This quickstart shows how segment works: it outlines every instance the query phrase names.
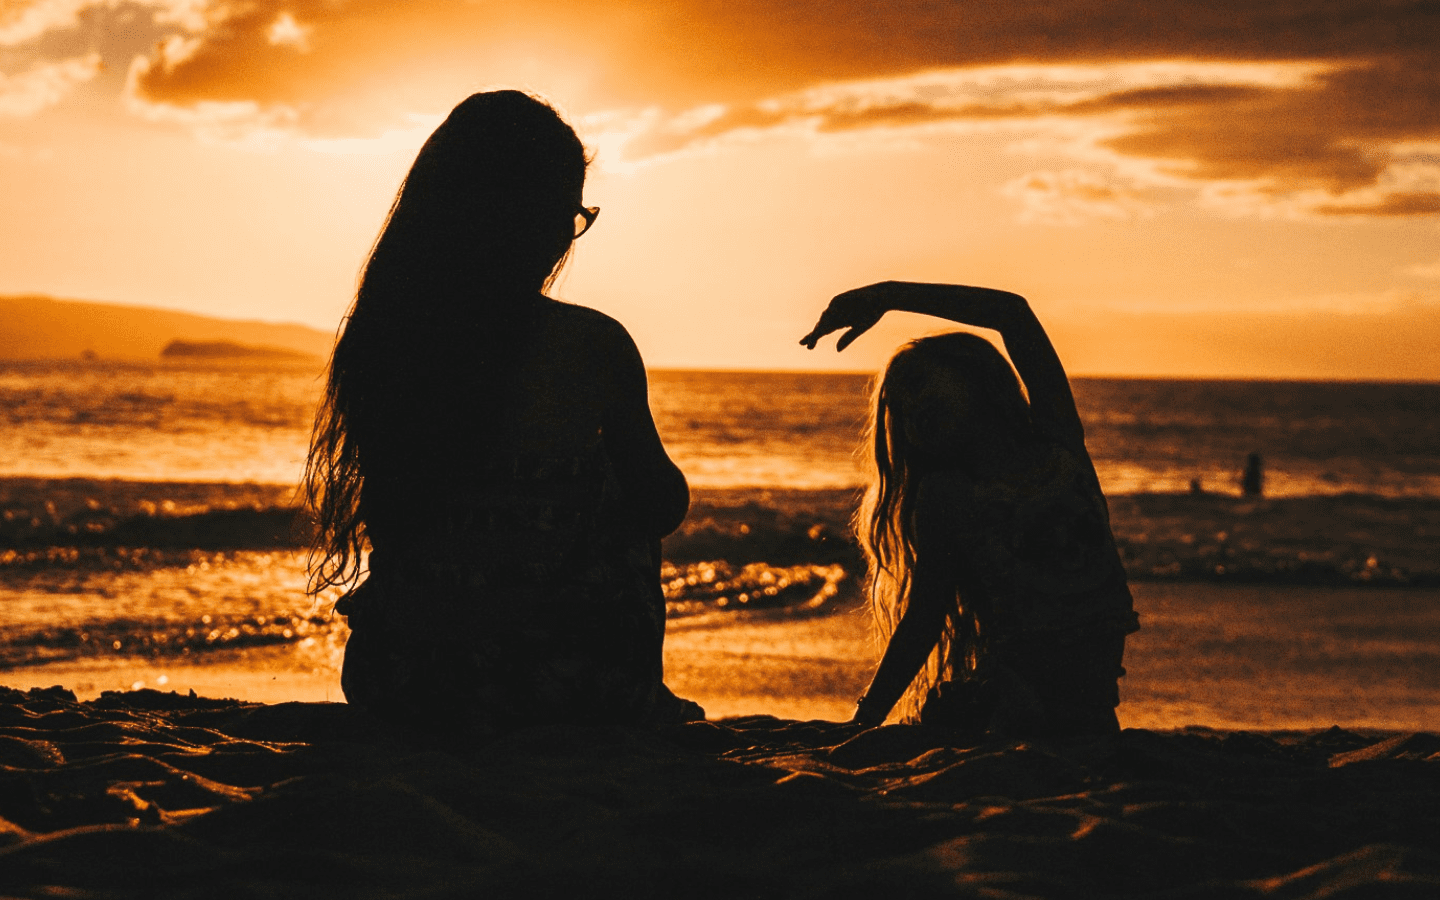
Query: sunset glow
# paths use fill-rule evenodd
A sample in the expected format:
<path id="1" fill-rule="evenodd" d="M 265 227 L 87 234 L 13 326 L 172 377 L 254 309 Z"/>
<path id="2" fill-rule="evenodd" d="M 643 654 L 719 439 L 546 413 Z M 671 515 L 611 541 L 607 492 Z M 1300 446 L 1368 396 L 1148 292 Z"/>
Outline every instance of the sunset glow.
<path id="1" fill-rule="evenodd" d="M 415 150 L 450 107 L 475 89 L 514 85 L 542 94 L 568 115 L 596 156 L 585 201 L 606 211 L 580 244 L 559 294 L 624 321 L 653 367 L 868 370 L 928 324 L 899 317 L 840 356 L 795 345 L 834 292 L 886 278 L 982 284 L 1022 292 L 1042 316 L 1072 371 L 1087 374 L 1440 380 L 1440 19 L 1434 4 L 1296 0 L 1268 4 L 1070 0 L 1056 4 L 872 2 L 461 2 L 457 0 L 4 0 L 0 23 L 0 295 L 38 294 L 334 328 L 352 298 L 356 274 Z"/>

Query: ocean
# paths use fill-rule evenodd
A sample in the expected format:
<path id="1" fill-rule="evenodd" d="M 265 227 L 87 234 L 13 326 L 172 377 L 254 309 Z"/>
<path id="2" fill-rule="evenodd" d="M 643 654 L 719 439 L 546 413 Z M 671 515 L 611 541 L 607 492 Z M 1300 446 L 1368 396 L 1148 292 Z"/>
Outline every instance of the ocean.
<path id="1" fill-rule="evenodd" d="M 1350 666 L 1344 685 L 1384 673 L 1388 699 L 1349 724 L 1440 723 L 1440 623 L 1434 602 L 1440 583 L 1440 385 L 1076 378 L 1074 391 L 1141 610 L 1155 656 L 1192 654 L 1135 690 L 1152 703 L 1150 723 L 1197 717 L 1179 673 L 1208 671 L 1222 658 L 1230 680 L 1293 657 L 1291 676 L 1313 686 L 1327 667 Z M 303 528 L 293 508 L 321 379 L 313 368 L 86 362 L 0 362 L 0 684 L 78 662 L 156 672 L 168 662 L 193 666 L 266 647 L 333 671 L 347 632 L 330 610 L 334 596 L 306 597 Z M 654 371 L 650 375 L 651 403 L 662 438 L 695 489 L 691 517 L 666 544 L 665 586 L 675 634 L 784 621 L 854 616 L 860 562 L 846 529 L 863 473 L 858 452 L 871 379 L 847 374 Z M 1265 498 L 1240 497 L 1239 475 L 1250 452 L 1263 456 Z M 836 689 L 846 691 L 869 674 L 864 661 Z M 1320 707 L 1340 710 L 1345 685 Z"/>
<path id="2" fill-rule="evenodd" d="M 1089 447 L 1107 495 L 1186 491 L 1193 479 L 1218 492 L 1234 492 L 1247 454 L 1259 451 L 1266 462 L 1266 494 L 1273 497 L 1330 496 L 1349 493 L 1391 498 L 1440 498 L 1440 384 L 1404 384 L 1077 378 L 1073 384 Z M 0 363 L 0 475 L 294 486 L 301 472 L 321 379 L 313 369 L 252 366 L 230 368 L 64 362 Z M 870 376 L 851 374 L 658 371 L 650 374 L 652 409 L 665 444 L 694 486 L 708 488 L 769 487 L 808 489 L 850 487 L 864 480 L 856 452 L 868 409 Z"/>

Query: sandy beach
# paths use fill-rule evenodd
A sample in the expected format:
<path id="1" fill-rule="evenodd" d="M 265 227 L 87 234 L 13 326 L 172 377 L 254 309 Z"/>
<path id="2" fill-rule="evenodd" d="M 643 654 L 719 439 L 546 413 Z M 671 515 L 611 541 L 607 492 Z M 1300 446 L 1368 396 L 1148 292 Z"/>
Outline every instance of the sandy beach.
<path id="1" fill-rule="evenodd" d="M 959 741 L 955 734 L 906 725 L 862 731 L 834 724 L 750 716 L 655 730 L 550 726 L 519 732 L 485 746 L 456 748 L 388 731 L 342 703 L 245 704 L 139 690 L 79 703 L 63 689 L 0 692 L 0 892 L 8 896 L 92 898 L 598 896 L 675 897 L 1431 897 L 1440 891 L 1440 736 L 1339 730 L 1282 733 L 1126 730 L 1117 740 L 1079 744 Z"/>
<path id="2" fill-rule="evenodd" d="M 1375 671 L 1327 667 L 1326 677 L 1306 681 L 1292 660 L 1267 672 L 1216 645 L 1206 671 L 1174 672 L 1173 640 L 1218 641 L 1185 611 L 1270 602 L 1276 616 L 1291 616 L 1282 590 L 1142 583 L 1136 596 L 1148 619 L 1129 656 L 1118 740 L 1075 744 L 964 739 L 955 733 L 896 724 L 864 732 L 841 724 L 867 679 L 874 648 L 864 611 L 687 617 L 672 621 L 667 649 L 668 682 L 708 707 L 710 722 L 655 730 L 555 726 L 522 731 L 484 746 L 456 747 L 390 730 L 340 702 L 334 643 L 236 649 L 200 665 L 95 659 L 13 670 L 3 680 L 23 688 L 48 683 L 68 686 L 0 692 L 0 895 L 31 897 L 466 897 L 492 893 L 505 896 L 1370 898 L 1440 896 L 1440 743 L 1426 670 L 1411 671 L 1412 695 L 1387 685 L 1394 703 L 1367 707 L 1363 684 Z M 1435 607 L 1434 591 L 1303 589 L 1294 602 Z M 1239 648 L 1255 636 L 1233 632 L 1223 636 Z M 1188 675 L 1190 691 L 1169 688 Z"/>

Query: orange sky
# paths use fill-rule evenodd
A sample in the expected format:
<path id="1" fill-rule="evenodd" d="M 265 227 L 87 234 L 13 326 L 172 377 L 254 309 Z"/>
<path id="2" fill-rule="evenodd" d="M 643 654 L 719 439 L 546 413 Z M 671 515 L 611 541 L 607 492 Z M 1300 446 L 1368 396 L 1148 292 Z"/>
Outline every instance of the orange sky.
<path id="1" fill-rule="evenodd" d="M 450 107 L 475 88 L 516 85 L 543 93 L 566 112 L 598 157 L 586 199 L 605 211 L 579 248 L 560 295 L 607 311 L 628 325 L 652 366 L 871 369 L 928 322 L 899 317 L 840 355 L 795 346 L 832 293 L 880 279 L 940 280 L 1003 287 L 1029 296 L 1074 373 L 1440 379 L 1440 7 L 1431 2 L 1155 0 L 1105 3 L 690 0 L 467 2 L 460 0 L 5 0 L 0 9 L 0 294 L 37 293 L 333 327 L 350 301 L 356 272 L 416 147 Z"/>

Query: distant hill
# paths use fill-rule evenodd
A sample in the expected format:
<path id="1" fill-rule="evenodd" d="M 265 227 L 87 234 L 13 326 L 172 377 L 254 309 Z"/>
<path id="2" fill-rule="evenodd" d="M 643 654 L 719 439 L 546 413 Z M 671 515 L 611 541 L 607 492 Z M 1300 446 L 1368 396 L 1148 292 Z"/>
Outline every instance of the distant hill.
<path id="1" fill-rule="evenodd" d="M 278 361 L 277 353 L 298 355 L 287 358 L 301 363 L 306 356 L 318 362 L 329 356 L 334 335 L 302 325 L 229 320 L 159 309 L 29 296 L 0 297 L 0 359 L 77 359 L 86 358 L 134 361 L 158 361 L 167 347 L 175 343 L 201 345 L 202 355 L 190 354 L 187 358 L 221 358 L 213 354 L 203 357 L 203 345 L 227 345 L 239 349 L 241 355 L 256 360 L 255 350 Z"/>
<path id="2" fill-rule="evenodd" d="M 185 359 L 204 360 L 240 360 L 284 362 L 321 362 L 320 358 L 315 355 L 278 347 L 244 345 L 229 341 L 185 341 L 177 340 L 169 343 L 162 350 L 160 356 L 165 359 L 181 360 Z"/>

